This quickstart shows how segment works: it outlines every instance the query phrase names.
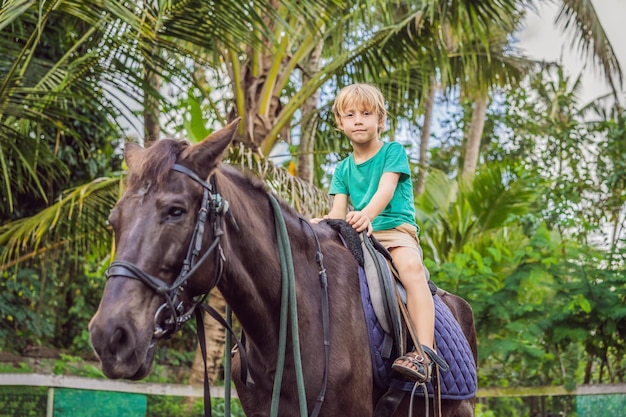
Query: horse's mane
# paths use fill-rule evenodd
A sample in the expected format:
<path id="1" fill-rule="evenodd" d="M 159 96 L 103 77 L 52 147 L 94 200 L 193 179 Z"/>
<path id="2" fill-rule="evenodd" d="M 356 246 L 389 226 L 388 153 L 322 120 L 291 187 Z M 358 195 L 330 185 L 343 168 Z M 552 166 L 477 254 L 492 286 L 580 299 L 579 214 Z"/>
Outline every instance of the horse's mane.
<path id="1" fill-rule="evenodd" d="M 161 139 L 143 151 L 134 155 L 133 162 L 128 169 L 126 181 L 127 188 L 151 186 L 160 187 L 166 179 L 172 167 L 184 151 L 191 145 L 188 141 L 172 139 Z M 232 190 L 227 194 L 237 198 L 243 195 L 247 195 L 251 192 L 257 192 L 261 194 L 271 193 L 267 184 L 251 171 L 233 166 L 226 163 L 221 163 L 218 170 L 219 174 L 224 176 L 229 181 L 221 181 L 217 188 L 227 187 Z M 278 198 L 279 203 L 284 212 L 291 212 L 295 217 L 299 214 L 287 203 L 283 199 Z"/>
<path id="2" fill-rule="evenodd" d="M 220 165 L 219 171 L 231 181 L 237 189 L 246 188 L 252 189 L 266 194 L 268 189 L 265 183 L 250 171 L 238 169 L 231 165 L 225 163 Z"/>
<path id="3" fill-rule="evenodd" d="M 127 186 L 131 188 L 136 185 L 149 183 L 158 186 L 162 184 L 171 168 L 175 163 L 181 153 L 189 146 L 189 142 L 171 139 L 163 139 L 157 141 L 151 146 L 141 153 L 139 158 L 130 166 L 127 175 Z"/>
<path id="4" fill-rule="evenodd" d="M 227 177 L 233 190 L 231 195 L 246 195 L 251 192 L 257 192 L 260 194 L 272 194 L 276 197 L 279 204 L 285 213 L 292 213 L 296 218 L 300 214 L 282 198 L 275 193 L 271 191 L 270 187 L 252 171 L 245 168 L 242 169 L 226 163 L 218 165 L 220 166 L 219 172 L 226 177 Z M 225 187 L 229 185 L 220 183 L 219 187 Z"/>

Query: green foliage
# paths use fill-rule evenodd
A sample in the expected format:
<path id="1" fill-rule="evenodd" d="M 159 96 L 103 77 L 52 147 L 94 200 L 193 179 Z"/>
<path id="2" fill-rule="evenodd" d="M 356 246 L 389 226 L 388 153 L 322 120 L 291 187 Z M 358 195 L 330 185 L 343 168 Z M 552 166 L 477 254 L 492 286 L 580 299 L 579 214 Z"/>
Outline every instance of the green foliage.
<path id="1" fill-rule="evenodd" d="M 476 417 L 496 417 L 505 415 L 508 417 L 529 417 L 529 415 L 523 404 L 523 400 L 520 398 L 507 397 L 509 398 L 497 398 L 482 400 L 479 401 L 476 408 Z"/>
<path id="2" fill-rule="evenodd" d="M 583 382 L 624 380 L 624 364 L 624 284 L 623 229 L 619 223 L 624 201 L 621 190 L 623 152 L 618 144 L 623 136 L 623 111 L 614 106 L 610 113 L 600 111 L 600 105 L 592 108 L 602 117 L 601 122 L 586 124 L 575 98 L 580 80 L 569 80 L 558 66 L 549 80 L 547 70 L 530 77 L 528 88 L 519 88 L 505 94 L 490 109 L 486 144 L 485 163 L 472 184 L 459 184 L 448 175 L 435 171 L 429 176 L 425 194 L 416 202 L 427 266 L 438 284 L 467 298 L 473 306 L 478 330 L 481 385 L 504 385 L 512 381 L 520 385 L 559 384 L 570 386 Z M 440 155 L 458 155 L 465 113 L 449 115 L 447 138 L 433 155 L 441 160 Z M 598 151 L 596 159 L 591 158 L 590 148 Z"/>
<path id="3" fill-rule="evenodd" d="M 5 270 L 0 286 L 0 337 L 0 349 L 19 352 L 29 345 L 43 345 L 69 348 L 72 353 L 91 355 L 91 347 L 88 339 L 87 324 L 97 307 L 103 288 L 104 282 L 100 263 L 84 262 L 81 266 L 85 269 L 71 274 L 77 267 L 76 263 L 59 261 L 54 268 L 42 271 L 24 268 L 13 274 Z"/>
<path id="4" fill-rule="evenodd" d="M 583 199 L 602 188 L 594 188 L 589 161 L 579 162 L 581 141 L 587 141 L 587 130 L 578 119 L 572 96 L 576 86 L 569 89 L 567 81 L 562 77 L 551 89 L 534 83 L 542 100 L 529 100 L 523 88 L 507 97 L 503 127 L 493 129 L 508 133 L 492 140 L 488 163 L 481 168 L 471 184 L 460 184 L 442 172 L 434 171 L 429 175 L 425 193 L 416 201 L 426 264 L 437 284 L 466 298 L 473 305 L 479 342 L 479 379 L 481 385 L 506 385 L 513 381 L 518 385 L 563 384 L 567 386 L 623 375 L 624 340 L 624 287 L 623 254 L 615 243 L 609 263 L 606 250 L 588 244 L 588 239 L 598 232 L 599 219 L 611 217 L 598 213 L 598 208 Z"/>
<path id="5" fill-rule="evenodd" d="M 46 417 L 47 387 L 22 387 L 0 386 L 0 417 Z"/>
<path id="6" fill-rule="evenodd" d="M 146 417 L 159 417 L 163 416 L 174 417 L 200 417 L 204 415 L 204 404 L 203 399 L 197 399 L 191 406 L 184 397 L 148 396 L 148 408 Z M 211 398 L 212 410 L 212 414 L 217 417 L 224 417 L 224 400 L 220 398 Z M 231 402 L 230 416 L 234 417 L 244 417 L 245 415 L 238 400 L 234 399 Z"/>
<path id="7" fill-rule="evenodd" d="M 223 399 L 212 399 L 212 408 L 214 415 L 221 417 L 227 417 L 225 413 L 225 404 Z M 231 400 L 230 411 L 230 415 L 233 417 L 244 417 L 245 415 L 238 400 Z M 203 415 L 199 413 L 196 415 L 200 416 Z"/>
<path id="8" fill-rule="evenodd" d="M 67 375 L 80 376 L 92 378 L 104 378 L 104 376 L 100 369 L 92 365 L 87 363 L 80 357 L 65 354 L 61 354 L 61 358 L 55 361 L 53 372 L 56 375 Z"/>
<path id="9" fill-rule="evenodd" d="M 182 134 L 186 140 L 192 143 L 198 143 L 209 135 L 213 130 L 208 127 L 213 123 L 204 115 L 216 113 L 212 107 L 216 105 L 211 99 L 211 91 L 204 90 L 199 90 L 198 88 L 190 87 L 185 91 L 181 92 L 177 98 L 177 101 L 168 112 L 178 117 L 182 118 L 182 124 L 178 123 L 174 120 L 170 121 L 175 134 Z M 211 90 L 216 89 L 211 86 Z"/>
<path id="10" fill-rule="evenodd" d="M 547 416 L 555 416 L 559 415 L 570 416 L 575 416 L 577 415 L 581 417 L 594 414 L 578 414 L 572 413 L 573 404 L 576 399 L 580 399 L 582 397 L 564 396 L 557 396 L 551 397 L 543 396 L 541 397 L 499 397 L 479 399 L 476 408 L 476 417 L 488 417 L 505 416 L 524 417 Z"/>
<path id="11" fill-rule="evenodd" d="M 47 287 L 36 271 L 29 269 L 21 269 L 15 274 L 3 273 L 0 283 L 0 350 L 22 350 L 28 343 L 37 344 L 53 337 L 55 328 L 53 320 L 47 320 L 41 310 L 43 300 L 54 298 L 55 293 L 53 288 Z M 55 304 L 50 302 L 50 306 Z"/>
<path id="12" fill-rule="evenodd" d="M 120 132 L 115 121 L 116 116 L 101 84 L 103 67 L 98 67 L 98 54 L 107 49 L 100 46 L 102 35 L 95 33 L 93 27 L 75 16 L 69 8 L 31 5 L 12 8 L 7 5 L 0 13 L 7 27 L 3 30 L 0 42 L 5 53 L 0 59 L 0 78 L 2 85 L 0 100 L 0 165 L 2 173 L 0 207 L 0 223 L 32 214 L 45 207 L 65 188 L 93 179 L 120 165 L 120 159 L 113 154 L 119 141 Z"/>
<path id="13" fill-rule="evenodd" d="M 32 368 L 28 364 L 23 362 L 20 362 L 16 364 L 10 363 L 0 363 L 0 373 L 32 373 Z"/>

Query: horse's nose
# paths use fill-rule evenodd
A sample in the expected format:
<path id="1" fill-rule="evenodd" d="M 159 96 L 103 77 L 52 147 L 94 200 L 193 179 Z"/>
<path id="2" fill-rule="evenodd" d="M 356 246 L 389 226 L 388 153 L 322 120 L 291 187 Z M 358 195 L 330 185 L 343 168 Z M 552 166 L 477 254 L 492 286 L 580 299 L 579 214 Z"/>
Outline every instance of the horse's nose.
<path id="1" fill-rule="evenodd" d="M 89 326 L 89 330 L 93 347 L 101 360 L 111 360 L 117 363 L 124 363 L 134 354 L 136 341 L 134 333 L 130 327 L 130 325 L 127 321 L 116 319 L 111 319 L 101 323 L 95 315 Z"/>

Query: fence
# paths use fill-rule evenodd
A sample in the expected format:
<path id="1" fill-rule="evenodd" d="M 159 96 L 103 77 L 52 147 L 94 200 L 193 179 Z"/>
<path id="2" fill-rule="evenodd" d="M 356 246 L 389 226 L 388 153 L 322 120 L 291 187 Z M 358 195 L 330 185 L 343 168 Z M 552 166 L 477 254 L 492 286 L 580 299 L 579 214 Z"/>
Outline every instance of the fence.
<path id="1" fill-rule="evenodd" d="M 130 417 L 146 417 L 149 396 L 169 396 L 199 398 L 203 397 L 204 391 L 202 386 L 119 381 L 59 375 L 25 374 L 0 374 L 0 399 L 3 405 L 0 409 L 0 417 L 115 417 L 119 416 Z M 211 397 L 216 398 L 224 398 L 226 390 L 222 387 L 211 387 Z M 230 397 L 237 398 L 234 389 Z"/>
<path id="2" fill-rule="evenodd" d="M 204 394 L 203 387 L 199 386 L 106 380 L 59 375 L 25 374 L 0 374 L 0 385 L 5 387 L 4 394 L 24 396 L 24 387 L 33 387 L 32 398 L 26 397 L 15 401 L 14 406 L 22 410 L 21 414 L 11 414 L 10 407 L 0 410 L 0 417 L 15 417 L 16 415 L 29 417 L 42 416 L 42 406 L 46 411 L 45 417 L 88 417 L 92 416 L 105 417 L 111 416 L 142 417 L 146 415 L 146 396 L 171 396 L 201 398 Z M 510 397 L 534 397 L 575 396 L 577 400 L 576 412 L 578 417 L 610 417 L 619 417 L 626 416 L 626 384 L 581 385 L 570 391 L 563 387 L 533 387 L 479 388 L 477 395 L 479 400 Z M 211 391 L 212 398 L 225 398 L 225 388 L 212 386 Z M 237 398 L 235 390 L 230 393 L 232 398 Z M 38 411 L 29 412 L 31 408 Z"/>
<path id="3" fill-rule="evenodd" d="M 528 415 L 546 416 L 579 417 L 626 417 L 626 384 L 580 385 L 571 391 L 562 386 L 515 387 L 499 388 L 489 388 L 479 389 L 477 395 L 479 403 L 478 407 L 484 404 L 486 410 L 513 408 L 520 408 L 519 405 L 524 405 Z M 506 415 L 526 415 L 516 409 L 516 413 L 510 412 Z M 510 401 L 517 398 L 517 403 Z"/>

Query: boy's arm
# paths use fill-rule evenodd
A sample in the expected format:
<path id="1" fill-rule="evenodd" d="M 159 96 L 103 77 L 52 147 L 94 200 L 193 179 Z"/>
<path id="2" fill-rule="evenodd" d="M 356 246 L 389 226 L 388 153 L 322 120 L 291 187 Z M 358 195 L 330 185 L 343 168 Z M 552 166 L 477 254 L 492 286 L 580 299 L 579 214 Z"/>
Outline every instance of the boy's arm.
<path id="1" fill-rule="evenodd" d="M 347 222 L 350 224 L 359 232 L 366 230 L 371 233 L 371 221 L 382 212 L 392 199 L 400 177 L 400 173 L 390 172 L 384 172 L 379 181 L 378 187 L 376 192 L 370 201 L 363 210 L 350 212 L 346 217 Z"/>
<path id="2" fill-rule="evenodd" d="M 331 209 L 329 213 L 321 218 L 316 218 L 310 219 L 311 223 L 318 223 L 323 220 L 328 219 L 345 219 L 348 205 L 348 196 L 345 194 L 335 194 L 333 198 L 333 204 Z"/>

